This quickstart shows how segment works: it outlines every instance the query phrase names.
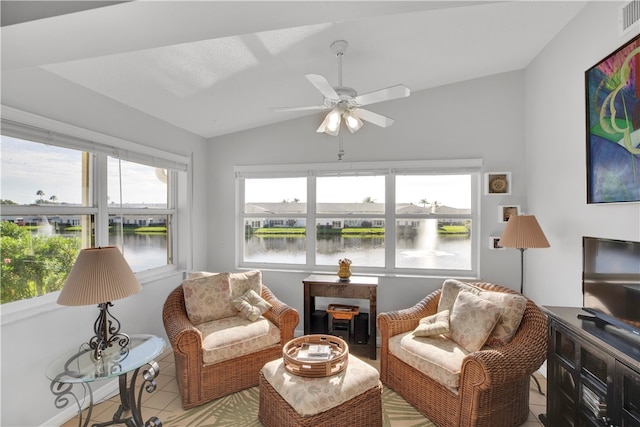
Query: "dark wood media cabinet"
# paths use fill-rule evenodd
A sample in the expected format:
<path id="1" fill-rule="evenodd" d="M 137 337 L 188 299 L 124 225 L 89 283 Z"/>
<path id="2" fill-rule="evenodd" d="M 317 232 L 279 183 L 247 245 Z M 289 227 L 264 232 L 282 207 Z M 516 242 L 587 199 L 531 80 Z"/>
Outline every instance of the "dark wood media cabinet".
<path id="1" fill-rule="evenodd" d="M 640 427 L 640 338 L 622 333 L 618 330 L 598 324 L 581 316 L 592 317 L 579 308 L 559 307 L 543 307 L 544 312 L 549 316 L 547 371 L 547 414 L 539 417 L 547 427 Z"/>
<path id="2" fill-rule="evenodd" d="M 377 277 L 357 276 L 352 276 L 349 282 L 340 281 L 339 276 L 319 275 L 311 275 L 303 280 L 304 288 L 304 335 L 311 334 L 311 315 L 316 310 L 315 298 L 318 297 L 360 299 L 369 301 L 369 312 L 368 316 L 369 324 L 368 329 L 369 339 L 367 344 L 357 344 L 353 342 L 349 343 L 350 349 L 367 353 L 370 359 L 376 360 L 376 342 L 377 332 L 376 328 L 377 306 L 377 287 L 378 281 Z"/>

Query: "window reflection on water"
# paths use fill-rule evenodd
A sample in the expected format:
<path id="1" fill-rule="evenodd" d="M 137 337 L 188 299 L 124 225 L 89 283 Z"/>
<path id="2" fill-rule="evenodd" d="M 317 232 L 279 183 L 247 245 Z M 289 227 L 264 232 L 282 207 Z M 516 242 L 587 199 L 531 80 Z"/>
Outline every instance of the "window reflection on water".
<path id="1" fill-rule="evenodd" d="M 124 234 L 122 241 L 120 235 L 112 234 L 109 237 L 109 244 L 121 248 L 125 258 L 134 272 L 142 271 L 163 266 L 167 264 L 167 238 L 166 234 L 156 233 L 142 234 L 144 233 L 137 233 L 133 234 Z M 125 243 L 121 247 L 121 241 Z"/>
<path id="2" fill-rule="evenodd" d="M 427 244 L 424 240 L 417 237 L 407 238 L 397 238 L 396 266 L 403 268 L 418 268 L 463 270 L 471 268 L 471 240 L 469 235 L 455 235 L 453 236 L 436 236 Z M 380 236 L 368 237 L 319 236 L 317 240 L 316 265 L 333 265 L 337 263 L 338 259 L 346 257 L 352 260 L 354 266 L 384 267 L 385 249 L 385 238 Z M 253 235 L 245 237 L 244 258 L 245 262 L 268 263 L 305 264 L 305 237 L 261 237 Z"/>

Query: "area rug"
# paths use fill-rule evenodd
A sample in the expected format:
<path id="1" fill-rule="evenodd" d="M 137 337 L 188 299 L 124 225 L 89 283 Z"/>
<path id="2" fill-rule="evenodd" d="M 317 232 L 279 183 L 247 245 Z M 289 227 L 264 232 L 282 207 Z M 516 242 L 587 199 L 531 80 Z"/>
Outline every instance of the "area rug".
<path id="1" fill-rule="evenodd" d="M 174 416 L 170 416 L 163 424 L 168 427 L 263 427 L 258 419 L 259 387 L 256 387 L 229 395 Z M 384 387 L 382 395 L 383 415 L 383 427 L 436 427 L 434 423 L 428 420 L 391 389 Z"/>

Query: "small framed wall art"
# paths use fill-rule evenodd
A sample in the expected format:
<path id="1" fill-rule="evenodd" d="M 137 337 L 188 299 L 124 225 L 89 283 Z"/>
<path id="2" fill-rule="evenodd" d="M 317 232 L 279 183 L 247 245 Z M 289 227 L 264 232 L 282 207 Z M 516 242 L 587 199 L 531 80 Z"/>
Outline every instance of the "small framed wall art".
<path id="1" fill-rule="evenodd" d="M 489 248 L 493 250 L 504 250 L 505 248 L 499 244 L 500 238 L 499 236 L 490 236 L 489 239 L 490 239 L 489 244 Z"/>
<path id="2" fill-rule="evenodd" d="M 485 174 L 485 195 L 511 195 L 511 172 L 489 172 Z"/>
<path id="3" fill-rule="evenodd" d="M 520 215 L 520 206 L 516 205 L 498 205 L 499 210 L 498 215 L 498 222 L 506 223 L 512 215 Z"/>

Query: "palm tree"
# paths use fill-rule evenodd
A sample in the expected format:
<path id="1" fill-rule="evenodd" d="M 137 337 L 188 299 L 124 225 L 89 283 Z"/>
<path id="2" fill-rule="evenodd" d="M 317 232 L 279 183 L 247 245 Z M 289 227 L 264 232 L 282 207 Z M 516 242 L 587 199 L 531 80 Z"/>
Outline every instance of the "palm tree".
<path id="1" fill-rule="evenodd" d="M 48 199 L 53 203 L 56 203 L 58 199 L 57 196 L 53 195 Z"/>
<path id="2" fill-rule="evenodd" d="M 420 204 L 424 206 L 422 207 L 427 207 L 425 206 L 429 204 L 429 203 L 427 199 L 421 199 L 419 203 Z"/>
<path id="3" fill-rule="evenodd" d="M 40 202 L 42 202 L 43 198 L 43 197 L 45 194 L 43 190 L 39 190 L 35 193 L 40 197 Z"/>

